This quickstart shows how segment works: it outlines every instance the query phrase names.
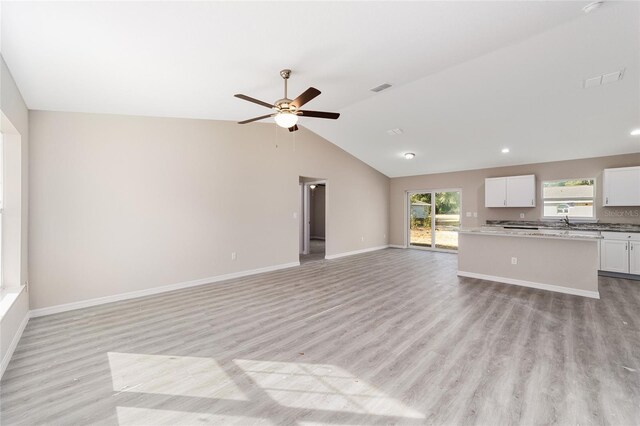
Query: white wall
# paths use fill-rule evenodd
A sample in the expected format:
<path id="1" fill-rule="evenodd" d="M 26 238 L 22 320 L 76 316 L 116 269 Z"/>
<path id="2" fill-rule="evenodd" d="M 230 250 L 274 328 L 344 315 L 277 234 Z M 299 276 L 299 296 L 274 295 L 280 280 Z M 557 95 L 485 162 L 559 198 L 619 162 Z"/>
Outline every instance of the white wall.
<path id="1" fill-rule="evenodd" d="M 10 220 L 17 228 L 10 231 L 4 237 L 13 236 L 13 247 L 5 247 L 5 255 L 9 255 L 6 259 L 11 261 L 11 265 L 6 265 L 8 282 L 13 287 L 9 290 L 15 294 L 7 296 L 4 303 L 0 303 L 2 314 L 0 321 L 0 372 L 4 371 L 18 339 L 27 320 L 29 308 L 28 295 L 25 290 L 15 288 L 28 281 L 28 250 L 27 241 L 28 219 L 28 184 L 29 114 L 24 101 L 2 57 L 0 55 L 0 109 L 2 113 L 2 133 L 8 133 L 5 137 L 10 144 L 10 150 L 17 148 L 18 152 L 9 152 L 9 156 L 4 159 L 20 158 L 20 165 L 12 164 L 7 168 L 12 181 L 4 184 L 17 184 L 16 191 L 11 191 L 10 197 L 13 204 L 9 212 Z"/>
<path id="2" fill-rule="evenodd" d="M 306 129 L 291 133 L 272 124 L 239 125 L 234 122 L 31 111 L 30 120 L 31 155 L 30 266 L 32 309 L 36 309 L 242 271 L 298 262 L 299 221 L 292 214 L 299 211 L 299 176 L 321 176 L 327 179 L 327 255 L 387 245 L 390 179 Z M 237 252 L 237 261 L 231 261 L 231 252 Z"/>

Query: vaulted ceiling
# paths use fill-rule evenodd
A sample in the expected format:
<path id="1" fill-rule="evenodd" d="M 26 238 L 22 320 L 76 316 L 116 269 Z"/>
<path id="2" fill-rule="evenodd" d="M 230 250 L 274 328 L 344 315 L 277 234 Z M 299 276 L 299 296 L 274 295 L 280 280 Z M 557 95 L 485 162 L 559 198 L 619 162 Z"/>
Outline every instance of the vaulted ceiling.
<path id="1" fill-rule="evenodd" d="M 309 109 L 341 112 L 339 121 L 303 119 L 299 122 L 389 176 L 397 176 L 566 159 L 640 152 L 640 139 L 629 136 L 629 130 L 640 126 L 640 4 L 636 2 L 608 2 L 588 15 L 580 10 L 589 2 L 401 2 L 379 2 L 3 2 L 1 51 L 30 109 L 239 120 L 267 113 L 266 109 L 235 99 L 232 94 L 242 93 L 270 102 L 283 97 L 279 69 L 291 68 L 290 93 L 294 95 L 313 85 L 324 93 L 307 105 Z M 624 69 L 621 81 L 584 90 L 583 79 Z M 368 90 L 384 82 L 393 86 L 378 94 Z M 416 152 L 416 158 L 408 162 L 401 156 L 405 152 Z M 387 130 L 401 127 L 403 134 L 390 136 Z M 500 153 L 507 146 L 510 154 Z"/>

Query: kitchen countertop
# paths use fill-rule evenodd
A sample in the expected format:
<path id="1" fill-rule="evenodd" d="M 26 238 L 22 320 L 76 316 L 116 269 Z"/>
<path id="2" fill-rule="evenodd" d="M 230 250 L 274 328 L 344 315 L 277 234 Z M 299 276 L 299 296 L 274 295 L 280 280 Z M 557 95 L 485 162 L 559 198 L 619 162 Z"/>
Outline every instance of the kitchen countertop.
<path id="1" fill-rule="evenodd" d="M 501 227 L 495 226 L 471 227 L 462 227 L 459 231 L 460 234 L 473 234 L 495 236 L 517 237 L 534 238 L 561 239 L 598 241 L 603 238 L 598 232 L 561 229 L 556 230 L 552 229 L 535 230 L 519 229 L 506 229 Z"/>
<path id="2" fill-rule="evenodd" d="M 500 228 L 508 226 L 537 227 L 541 229 L 584 231 L 596 231 L 619 232 L 640 232 L 640 224 L 614 223 L 596 223 L 572 222 L 569 228 L 563 221 L 517 221 L 495 220 L 486 220 L 486 226 L 498 227 Z"/>

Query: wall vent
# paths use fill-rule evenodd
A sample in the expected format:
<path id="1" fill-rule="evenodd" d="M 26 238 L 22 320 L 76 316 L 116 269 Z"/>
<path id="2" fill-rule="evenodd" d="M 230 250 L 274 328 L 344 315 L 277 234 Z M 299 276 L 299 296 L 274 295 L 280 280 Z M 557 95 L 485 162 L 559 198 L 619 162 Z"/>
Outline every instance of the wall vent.
<path id="1" fill-rule="evenodd" d="M 403 133 L 403 130 L 399 128 L 394 128 L 396 129 L 391 129 L 386 131 L 387 134 L 392 136 L 397 135 L 399 135 Z"/>
<path id="2" fill-rule="evenodd" d="M 583 81 L 583 86 L 585 89 L 599 86 L 619 81 L 623 79 L 625 69 L 622 70 L 593 77 L 587 79 Z"/>
<path id="3" fill-rule="evenodd" d="M 385 83 L 370 89 L 370 91 L 375 92 L 380 92 L 391 87 L 391 84 Z"/>

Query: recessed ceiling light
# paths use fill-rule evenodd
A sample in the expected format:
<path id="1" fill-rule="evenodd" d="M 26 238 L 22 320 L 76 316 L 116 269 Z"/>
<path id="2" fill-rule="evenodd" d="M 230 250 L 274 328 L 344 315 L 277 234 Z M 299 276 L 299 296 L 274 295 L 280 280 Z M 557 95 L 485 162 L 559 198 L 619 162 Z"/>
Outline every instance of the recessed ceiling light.
<path id="1" fill-rule="evenodd" d="M 632 130 L 630 133 L 631 136 L 640 136 L 640 128 L 639 128 Z"/>
<path id="2" fill-rule="evenodd" d="M 404 154 L 404 158 L 409 160 L 414 158 L 415 157 L 415 153 L 408 152 Z"/>
<path id="3" fill-rule="evenodd" d="M 505 154 L 510 152 L 509 148 L 504 148 L 500 151 L 503 153 L 505 153 Z"/>

